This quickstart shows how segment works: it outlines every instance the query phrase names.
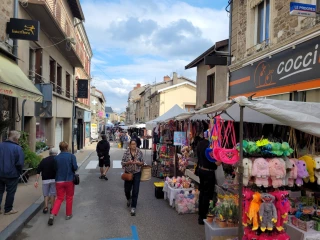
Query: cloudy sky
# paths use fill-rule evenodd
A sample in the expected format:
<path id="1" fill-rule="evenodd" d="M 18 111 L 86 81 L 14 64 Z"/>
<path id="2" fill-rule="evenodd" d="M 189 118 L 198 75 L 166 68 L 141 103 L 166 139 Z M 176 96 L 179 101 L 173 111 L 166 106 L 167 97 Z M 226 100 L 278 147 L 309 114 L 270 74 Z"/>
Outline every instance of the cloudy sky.
<path id="1" fill-rule="evenodd" d="M 196 69 L 184 70 L 184 67 L 216 42 L 228 38 L 228 15 L 225 10 L 228 0 L 187 0 L 183 1 L 163 0 L 81 0 L 82 7 L 85 15 L 85 26 L 94 54 L 92 61 L 91 74 L 93 78 L 93 85 L 102 90 L 107 100 L 107 105 L 119 112 L 125 110 L 128 93 L 137 83 L 146 84 L 162 81 L 165 75 L 172 76 L 173 71 L 192 79 L 196 79 Z"/>

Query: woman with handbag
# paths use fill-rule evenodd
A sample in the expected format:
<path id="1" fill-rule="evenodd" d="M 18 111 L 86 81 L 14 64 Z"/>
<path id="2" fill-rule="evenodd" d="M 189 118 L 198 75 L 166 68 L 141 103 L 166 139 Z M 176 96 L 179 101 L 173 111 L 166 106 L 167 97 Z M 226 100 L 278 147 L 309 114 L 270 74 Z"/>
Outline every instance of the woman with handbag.
<path id="1" fill-rule="evenodd" d="M 129 148 L 125 152 L 122 159 L 122 165 L 125 171 L 122 177 L 122 179 L 126 181 L 124 183 L 125 195 L 127 199 L 127 207 L 131 207 L 131 216 L 135 216 L 139 190 L 141 175 L 142 166 L 144 165 L 143 154 L 141 150 L 137 148 L 137 143 L 132 139 L 129 143 Z"/>
<path id="2" fill-rule="evenodd" d="M 54 165 L 56 173 L 56 179 L 55 177 L 56 184 L 56 188 L 57 198 L 55 202 L 51 213 L 48 221 L 48 225 L 53 225 L 54 218 L 58 213 L 60 209 L 61 205 L 66 195 L 66 220 L 72 219 L 72 210 L 74 191 L 75 185 L 74 180 L 75 176 L 75 172 L 78 168 L 76 157 L 72 154 L 68 152 L 68 142 L 60 142 L 59 146 L 61 153 L 55 157 L 54 161 L 55 161 Z"/>

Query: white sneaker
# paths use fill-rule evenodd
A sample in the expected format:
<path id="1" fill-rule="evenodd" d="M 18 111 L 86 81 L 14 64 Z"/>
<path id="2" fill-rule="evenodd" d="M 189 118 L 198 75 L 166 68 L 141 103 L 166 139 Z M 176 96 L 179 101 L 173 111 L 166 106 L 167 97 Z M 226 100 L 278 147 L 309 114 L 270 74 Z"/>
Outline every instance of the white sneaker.
<path id="1" fill-rule="evenodd" d="M 3 213 L 5 214 L 3 215 L 10 215 L 18 213 L 18 211 L 13 209 L 11 211 Z"/>
<path id="2" fill-rule="evenodd" d="M 132 208 L 131 211 L 131 216 L 135 216 L 136 214 L 135 208 Z"/>

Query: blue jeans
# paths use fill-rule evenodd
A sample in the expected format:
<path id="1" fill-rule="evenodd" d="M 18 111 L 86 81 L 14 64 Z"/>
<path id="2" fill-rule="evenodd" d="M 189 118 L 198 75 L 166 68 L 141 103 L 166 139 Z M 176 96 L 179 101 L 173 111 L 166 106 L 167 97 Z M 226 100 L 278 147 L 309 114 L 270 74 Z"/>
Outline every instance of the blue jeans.
<path id="1" fill-rule="evenodd" d="M 14 197 L 16 192 L 19 179 L 20 178 L 4 178 L 0 177 L 0 205 L 1 207 L 2 198 L 5 191 L 6 189 L 7 194 L 5 202 L 4 210 L 5 212 L 6 213 L 11 211 L 13 207 Z"/>
<path id="2" fill-rule="evenodd" d="M 136 208 L 137 204 L 138 197 L 140 184 L 141 174 L 141 172 L 140 172 L 133 174 L 133 180 L 131 181 L 125 181 L 124 185 L 125 191 L 125 193 L 127 200 L 132 199 L 131 206 L 132 208 Z M 131 193 L 132 190 L 132 195 Z"/>

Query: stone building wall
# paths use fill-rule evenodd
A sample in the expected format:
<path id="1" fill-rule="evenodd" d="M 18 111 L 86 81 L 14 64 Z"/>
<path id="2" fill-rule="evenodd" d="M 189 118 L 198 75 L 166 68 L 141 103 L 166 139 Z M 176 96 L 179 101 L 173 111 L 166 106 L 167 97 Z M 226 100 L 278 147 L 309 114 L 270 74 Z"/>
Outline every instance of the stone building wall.
<path id="1" fill-rule="evenodd" d="M 11 17 L 13 16 L 13 0 L 0 0 L 0 42 L 4 42 L 7 40 L 6 31 L 6 26 L 7 22 L 9 22 Z"/>
<path id="2" fill-rule="evenodd" d="M 254 8 L 251 8 L 249 4 L 250 0 L 233 0 L 232 19 L 232 29 L 231 46 L 232 60 L 231 71 L 241 68 L 242 64 L 276 49 L 288 44 L 300 38 L 302 38 L 316 31 L 320 30 L 320 18 L 310 18 L 294 16 L 290 15 L 290 0 L 270 0 L 270 40 L 266 43 L 254 44 L 254 38 L 256 25 L 255 24 L 255 13 Z M 304 0 L 303 3 L 315 4 L 315 0 Z"/>

